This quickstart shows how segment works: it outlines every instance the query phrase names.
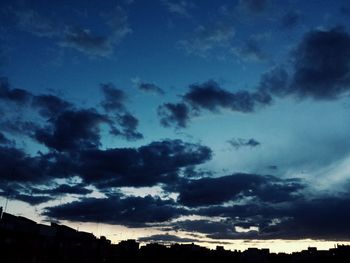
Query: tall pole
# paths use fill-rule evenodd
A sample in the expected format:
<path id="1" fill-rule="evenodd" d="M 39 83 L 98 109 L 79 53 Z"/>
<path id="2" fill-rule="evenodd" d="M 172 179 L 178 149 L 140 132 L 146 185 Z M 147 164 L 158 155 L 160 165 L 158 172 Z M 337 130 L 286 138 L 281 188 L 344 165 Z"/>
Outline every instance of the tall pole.
<path id="1" fill-rule="evenodd" d="M 4 209 L 2 214 L 6 212 L 7 210 L 8 203 L 10 196 L 10 192 L 8 188 L 7 190 L 8 191 L 7 193 L 5 205 Z M 12 178 L 14 174 L 15 168 L 13 168 L 11 172 L 11 178 Z M 7 185 L 9 185 L 8 183 Z"/>
<path id="2" fill-rule="evenodd" d="M 4 210 L 3 212 L 5 213 L 7 209 L 9 197 L 9 191 L 6 197 L 6 200 Z"/>

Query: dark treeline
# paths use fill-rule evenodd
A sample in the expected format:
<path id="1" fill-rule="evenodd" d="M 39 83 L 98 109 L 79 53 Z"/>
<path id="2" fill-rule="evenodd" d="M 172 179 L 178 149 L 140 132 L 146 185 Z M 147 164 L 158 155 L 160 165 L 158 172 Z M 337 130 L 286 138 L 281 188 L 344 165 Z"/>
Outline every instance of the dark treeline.
<path id="1" fill-rule="evenodd" d="M 303 251 L 290 254 L 282 253 L 270 253 L 268 249 L 261 249 L 251 248 L 243 252 L 227 250 L 220 246 L 213 250 L 193 244 L 174 244 L 167 246 L 155 243 L 148 244 L 140 247 L 138 242 L 134 240 L 129 240 L 123 241 L 117 244 L 112 244 L 109 240 L 104 237 L 97 238 L 93 234 L 76 230 L 66 226 L 53 223 L 50 226 L 37 223 L 24 217 L 16 216 L 6 213 L 2 213 L 0 224 L 0 255 L 2 263 L 20 263 L 24 262 L 29 263 L 97 263 L 140 262 L 151 263 L 179 262 L 183 263 L 188 262 L 195 263 L 216 262 L 214 263 L 227 262 L 281 262 L 285 263 L 300 262 L 350 262 L 350 246 L 346 246 L 340 245 L 335 248 L 325 251 L 321 251 L 313 248 Z"/>

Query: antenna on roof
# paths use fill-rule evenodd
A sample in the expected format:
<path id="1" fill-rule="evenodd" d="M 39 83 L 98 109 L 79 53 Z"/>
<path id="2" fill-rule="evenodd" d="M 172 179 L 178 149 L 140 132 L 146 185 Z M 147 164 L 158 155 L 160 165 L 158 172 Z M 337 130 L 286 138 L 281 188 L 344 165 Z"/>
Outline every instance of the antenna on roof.
<path id="1" fill-rule="evenodd" d="M 1 215 L 2 218 L 3 213 L 7 212 L 7 208 L 10 196 L 10 192 L 9 189 L 7 189 L 7 193 L 5 205 L 3 212 Z M 15 168 L 13 168 L 11 172 L 11 177 L 15 176 L 14 175 Z"/>
<path id="2" fill-rule="evenodd" d="M 10 195 L 10 191 L 8 186 L 7 189 L 7 193 L 6 197 L 5 206 L 3 212 L 1 214 L 1 219 L 3 215 L 7 210 L 7 206 L 9 201 Z M 14 177 L 13 176 L 15 172 L 15 168 L 12 168 L 11 175 L 10 177 Z M 7 183 L 7 187 L 9 184 L 10 183 Z"/>
<path id="3" fill-rule="evenodd" d="M 6 200 L 4 209 L 3 213 L 5 213 L 7 210 L 8 203 L 9 197 L 9 191 L 6 197 Z"/>

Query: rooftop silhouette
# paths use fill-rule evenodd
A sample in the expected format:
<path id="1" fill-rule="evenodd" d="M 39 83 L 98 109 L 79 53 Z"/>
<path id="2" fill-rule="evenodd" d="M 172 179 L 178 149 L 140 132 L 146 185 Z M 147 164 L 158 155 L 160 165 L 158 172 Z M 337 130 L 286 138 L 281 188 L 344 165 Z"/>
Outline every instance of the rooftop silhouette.
<path id="1" fill-rule="evenodd" d="M 5 263 L 10 262 L 31 262 L 42 263 L 46 262 L 63 263 L 77 263 L 82 262 L 86 263 L 113 262 L 216 262 L 267 262 L 345 262 L 350 262 L 350 246 L 338 245 L 334 248 L 327 250 L 319 250 L 315 247 L 310 247 L 306 250 L 290 254 L 284 253 L 270 253 L 269 249 L 264 249 L 250 248 L 242 252 L 238 251 L 225 250 L 223 246 L 217 246 L 215 250 L 210 249 L 193 244 L 183 244 L 175 243 L 167 246 L 157 243 L 150 243 L 142 246 L 135 240 L 126 240 L 122 241 L 117 244 L 112 244 L 110 240 L 103 236 L 99 238 L 90 233 L 76 230 L 67 226 L 54 223 L 50 225 L 39 224 L 27 218 L 6 213 L 0 208 L 1 217 L 0 224 L 0 234 L 1 262 Z"/>

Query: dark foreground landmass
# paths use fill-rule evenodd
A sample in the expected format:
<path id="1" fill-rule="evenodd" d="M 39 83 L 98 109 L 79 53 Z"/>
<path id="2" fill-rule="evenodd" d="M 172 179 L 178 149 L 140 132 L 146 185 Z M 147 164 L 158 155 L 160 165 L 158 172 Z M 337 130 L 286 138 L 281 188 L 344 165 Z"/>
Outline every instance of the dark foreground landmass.
<path id="1" fill-rule="evenodd" d="M 5 263 L 9 262 L 14 263 L 74 263 L 103 263 L 134 262 L 171 263 L 176 262 L 183 263 L 188 262 L 195 263 L 216 262 L 214 263 L 229 262 L 281 262 L 285 263 L 294 262 L 339 262 L 350 263 L 350 246 L 339 245 L 335 248 L 325 251 L 321 251 L 313 248 L 303 251 L 290 254 L 282 253 L 270 253 L 268 249 L 261 249 L 251 248 L 243 252 L 227 250 L 220 246 L 213 250 L 192 244 L 175 244 L 168 246 L 154 243 L 139 247 L 139 243 L 134 240 L 129 240 L 123 241 L 117 244 L 112 244 L 109 240 L 104 237 L 98 238 L 90 233 L 78 231 L 67 226 L 53 223 L 50 226 L 36 223 L 24 217 L 16 216 L 3 212 L 0 221 L 0 262 Z"/>

